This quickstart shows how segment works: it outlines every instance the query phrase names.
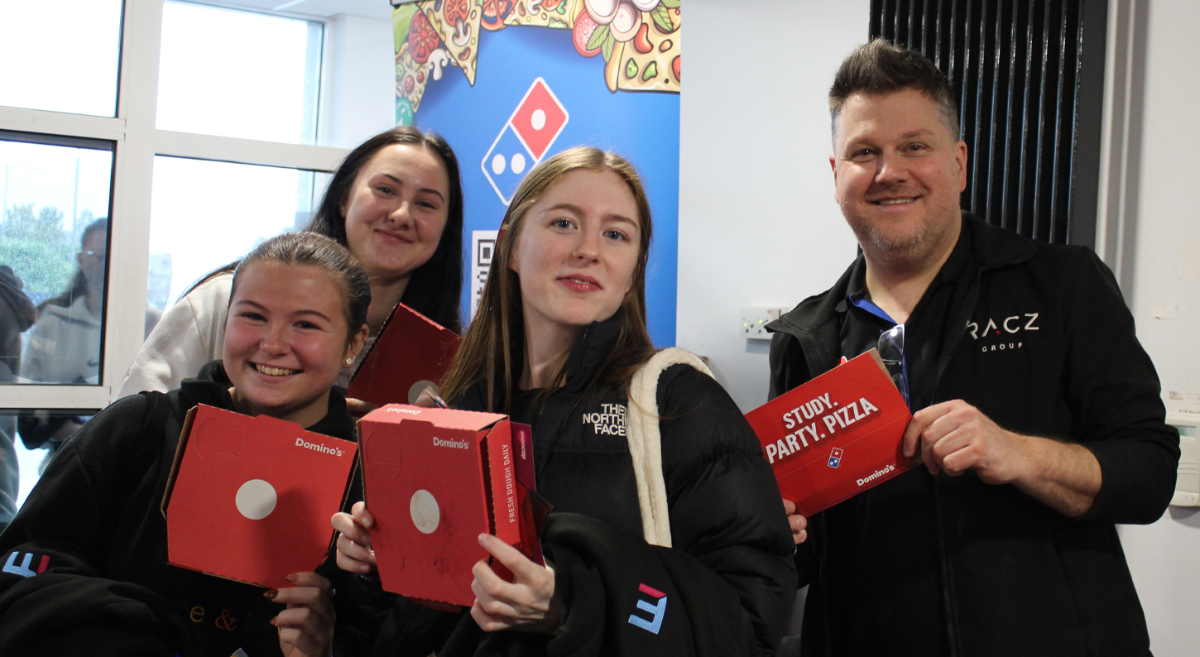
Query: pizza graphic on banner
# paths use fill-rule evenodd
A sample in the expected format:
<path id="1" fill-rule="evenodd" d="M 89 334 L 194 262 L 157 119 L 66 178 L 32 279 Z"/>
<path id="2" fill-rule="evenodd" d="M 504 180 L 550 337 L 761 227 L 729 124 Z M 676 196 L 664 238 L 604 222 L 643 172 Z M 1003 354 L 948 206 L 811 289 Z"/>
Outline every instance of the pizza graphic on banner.
<path id="1" fill-rule="evenodd" d="M 396 116 L 398 125 L 412 125 L 429 81 L 441 80 L 445 69 L 461 69 L 469 84 L 475 86 L 479 64 L 482 31 L 497 32 L 509 28 L 540 28 L 569 33 L 576 52 L 583 58 L 601 57 L 605 63 L 603 81 L 610 92 L 661 92 L 679 94 L 681 82 L 681 0 L 421 0 L 394 5 L 392 17 L 396 66 Z"/>
<path id="2" fill-rule="evenodd" d="M 540 162 L 567 124 L 570 115 L 541 77 L 535 79 L 483 158 L 481 166 L 485 176 L 506 207 L 525 174 Z"/>

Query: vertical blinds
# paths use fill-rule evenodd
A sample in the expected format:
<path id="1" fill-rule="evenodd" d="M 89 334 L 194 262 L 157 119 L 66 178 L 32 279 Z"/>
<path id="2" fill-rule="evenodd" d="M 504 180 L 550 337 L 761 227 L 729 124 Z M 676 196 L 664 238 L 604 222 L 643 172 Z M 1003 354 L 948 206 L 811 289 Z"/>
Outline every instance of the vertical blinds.
<path id="1" fill-rule="evenodd" d="M 1094 245 L 1097 200 L 1107 1 L 1103 0 L 871 0 L 870 35 L 923 53 L 946 74 L 959 106 L 962 137 L 969 147 L 968 184 L 961 198 L 962 207 L 983 217 L 988 222 L 1049 243 Z"/>

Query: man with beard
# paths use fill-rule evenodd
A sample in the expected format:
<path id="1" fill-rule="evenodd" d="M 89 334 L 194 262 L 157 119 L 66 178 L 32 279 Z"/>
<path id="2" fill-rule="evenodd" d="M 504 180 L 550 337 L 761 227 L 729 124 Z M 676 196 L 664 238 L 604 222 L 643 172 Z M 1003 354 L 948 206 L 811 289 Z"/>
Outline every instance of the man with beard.
<path id="1" fill-rule="evenodd" d="M 1154 366 L 1135 337 L 1133 321 L 1110 270 L 1088 249 L 1040 244 L 989 225 L 958 207 L 966 183 L 967 145 L 959 139 L 957 111 L 945 77 L 919 54 L 876 41 L 857 49 L 840 67 L 830 92 L 834 153 L 830 158 L 837 200 L 863 251 L 836 284 L 770 325 L 772 398 L 874 347 L 904 354 L 889 369 L 915 414 L 903 438 L 903 452 L 919 461 L 915 468 L 809 519 L 792 515 L 800 582 L 810 584 L 801 639 L 802 655 L 1150 655 L 1145 621 L 1114 525 L 1158 520 L 1173 494 L 1179 435 L 1166 424 Z"/>

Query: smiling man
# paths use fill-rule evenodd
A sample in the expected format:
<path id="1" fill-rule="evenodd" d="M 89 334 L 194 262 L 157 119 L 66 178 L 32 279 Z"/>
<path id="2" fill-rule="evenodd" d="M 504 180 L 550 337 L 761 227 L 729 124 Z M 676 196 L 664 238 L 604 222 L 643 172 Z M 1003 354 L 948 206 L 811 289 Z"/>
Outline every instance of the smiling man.
<path id="1" fill-rule="evenodd" d="M 1177 432 L 1165 424 L 1157 374 L 1135 335 L 1133 321 L 1110 271 L 1089 249 L 1041 244 L 993 227 L 958 207 L 966 183 L 967 145 L 960 138 L 955 104 L 944 76 L 925 57 L 878 40 L 858 49 L 842 63 L 830 92 L 835 196 L 863 251 L 832 289 L 804 301 L 772 325 L 771 390 L 772 398 L 876 346 L 904 354 L 892 373 L 914 412 L 902 448 L 919 462 L 912 470 L 809 519 L 793 516 L 800 581 L 810 583 L 801 642 L 804 655 L 1149 655 L 1149 640 L 1145 621 L 1114 525 L 1157 521 L 1171 498 L 1179 453 Z"/>

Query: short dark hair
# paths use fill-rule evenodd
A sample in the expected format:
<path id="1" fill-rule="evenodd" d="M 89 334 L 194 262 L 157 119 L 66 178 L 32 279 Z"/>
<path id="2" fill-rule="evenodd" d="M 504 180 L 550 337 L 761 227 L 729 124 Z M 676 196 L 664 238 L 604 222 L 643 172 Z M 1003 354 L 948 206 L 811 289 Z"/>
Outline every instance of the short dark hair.
<path id="1" fill-rule="evenodd" d="M 959 137 L 959 124 L 957 106 L 946 77 L 933 62 L 917 52 L 896 46 L 881 38 L 877 38 L 866 44 L 858 47 L 841 63 L 829 92 L 829 102 L 832 135 L 836 138 L 842 105 L 849 96 L 855 93 L 878 95 L 909 89 L 916 89 L 930 98 L 938 105 L 942 120 L 956 141 Z"/>
<path id="2" fill-rule="evenodd" d="M 309 232 L 292 232 L 282 234 L 267 240 L 254 248 L 239 262 L 234 270 L 230 298 L 230 304 L 236 295 L 236 291 L 240 276 L 248 265 L 257 261 L 277 262 L 290 265 L 319 267 L 329 273 L 343 290 L 343 308 L 348 326 L 347 340 L 351 339 L 366 322 L 367 312 L 371 298 L 369 279 L 360 262 L 344 247 L 329 237 Z"/>
<path id="3" fill-rule="evenodd" d="M 449 187 L 446 224 L 437 248 L 428 261 L 413 272 L 401 301 L 441 325 L 461 334 L 460 308 L 462 280 L 464 201 L 459 164 L 453 151 L 442 137 L 432 132 L 422 132 L 414 126 L 399 126 L 373 136 L 351 151 L 342 162 L 330 181 L 318 209 L 306 230 L 330 237 L 343 245 L 347 245 L 345 219 L 341 210 L 362 167 L 383 148 L 396 144 L 414 145 L 430 151 L 440 159 L 446 170 Z"/>

